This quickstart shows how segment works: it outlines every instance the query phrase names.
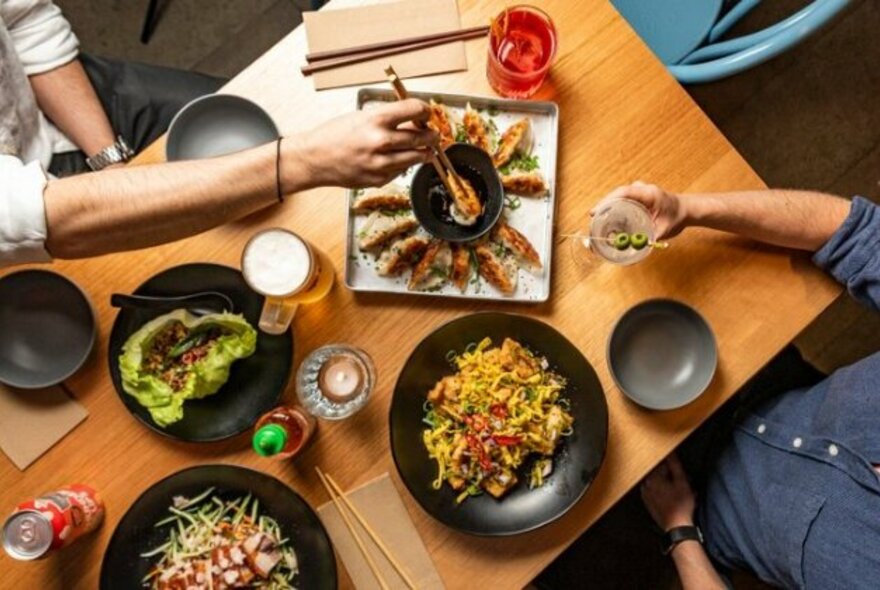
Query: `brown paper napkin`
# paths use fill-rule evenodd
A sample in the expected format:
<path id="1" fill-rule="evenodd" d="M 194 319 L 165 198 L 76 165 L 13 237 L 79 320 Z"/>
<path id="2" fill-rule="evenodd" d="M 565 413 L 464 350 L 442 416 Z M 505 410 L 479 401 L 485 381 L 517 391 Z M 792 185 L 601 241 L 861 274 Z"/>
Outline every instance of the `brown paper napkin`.
<path id="1" fill-rule="evenodd" d="M 390 477 L 386 473 L 356 489 L 345 494 L 391 552 L 420 590 L 444 589 L 443 583 Z M 381 588 L 332 501 L 321 506 L 317 511 L 356 588 L 371 590 Z M 390 589 L 407 589 L 406 584 L 354 516 L 348 515 Z"/>
<path id="2" fill-rule="evenodd" d="M 0 447 L 10 460 L 21 470 L 25 469 L 87 417 L 87 411 L 60 386 L 37 390 L 19 390 L 0 385 Z"/>
<path id="3" fill-rule="evenodd" d="M 384 41 L 456 30 L 461 27 L 456 0 L 405 0 L 400 2 L 375 4 L 349 9 L 324 10 L 304 13 L 304 19 L 309 51 L 314 52 L 338 49 Z M 384 67 L 391 63 L 401 78 L 463 70 L 468 67 L 463 42 L 456 42 L 411 52 L 394 55 L 314 74 L 315 87 L 319 90 L 329 88 L 385 81 Z"/>

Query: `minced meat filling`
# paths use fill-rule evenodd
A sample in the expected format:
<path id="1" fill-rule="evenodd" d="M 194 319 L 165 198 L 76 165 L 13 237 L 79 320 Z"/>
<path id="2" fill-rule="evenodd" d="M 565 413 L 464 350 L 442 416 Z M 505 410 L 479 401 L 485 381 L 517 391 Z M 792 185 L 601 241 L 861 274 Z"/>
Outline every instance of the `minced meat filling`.
<path id="1" fill-rule="evenodd" d="M 152 342 L 145 358 L 144 367 L 145 371 L 156 376 L 169 385 L 175 392 L 180 391 L 185 387 L 189 377 L 191 365 L 206 356 L 218 338 L 225 334 L 221 328 L 213 327 L 191 332 L 182 322 L 174 322 L 158 333 Z"/>

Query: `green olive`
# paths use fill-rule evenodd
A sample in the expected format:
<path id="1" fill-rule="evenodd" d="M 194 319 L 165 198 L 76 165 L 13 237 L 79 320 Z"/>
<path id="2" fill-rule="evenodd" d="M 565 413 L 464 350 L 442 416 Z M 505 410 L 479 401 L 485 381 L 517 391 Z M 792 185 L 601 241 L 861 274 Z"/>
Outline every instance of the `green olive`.
<path id="1" fill-rule="evenodd" d="M 631 239 L 629 233 L 619 233 L 614 237 L 613 241 L 613 245 L 616 249 L 621 250 L 625 250 L 630 247 L 631 243 Z"/>
<path id="2" fill-rule="evenodd" d="M 648 245 L 649 240 L 648 236 L 644 233 L 636 233 L 631 236 L 630 241 L 632 247 L 637 250 L 640 250 L 644 248 Z"/>

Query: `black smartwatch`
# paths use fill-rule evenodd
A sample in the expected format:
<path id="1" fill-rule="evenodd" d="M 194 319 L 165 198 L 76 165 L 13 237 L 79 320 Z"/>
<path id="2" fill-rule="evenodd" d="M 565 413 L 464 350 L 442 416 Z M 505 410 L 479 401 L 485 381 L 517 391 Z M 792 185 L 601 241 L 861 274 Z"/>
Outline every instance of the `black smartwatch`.
<path id="1" fill-rule="evenodd" d="M 675 527 L 667 531 L 663 538 L 663 543 L 664 547 L 663 554 L 668 555 L 674 550 L 677 545 L 685 541 L 698 541 L 702 546 L 704 539 L 701 530 L 696 525 L 691 526 L 683 526 Z"/>

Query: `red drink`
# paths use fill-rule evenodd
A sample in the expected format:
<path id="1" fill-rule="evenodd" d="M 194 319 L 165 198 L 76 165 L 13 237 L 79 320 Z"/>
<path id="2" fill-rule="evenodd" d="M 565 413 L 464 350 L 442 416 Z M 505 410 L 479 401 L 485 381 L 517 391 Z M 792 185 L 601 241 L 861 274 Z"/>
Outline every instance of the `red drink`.
<path id="1" fill-rule="evenodd" d="M 515 6 L 504 11 L 493 20 L 490 33 L 487 73 L 489 82 L 495 91 L 504 96 L 518 98 L 529 98 L 542 86 L 553 60 L 557 49 L 557 37 L 555 28 L 549 16 L 539 9 L 528 6 Z"/>

